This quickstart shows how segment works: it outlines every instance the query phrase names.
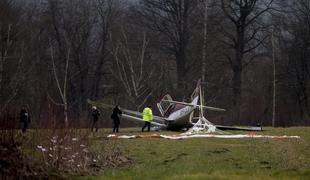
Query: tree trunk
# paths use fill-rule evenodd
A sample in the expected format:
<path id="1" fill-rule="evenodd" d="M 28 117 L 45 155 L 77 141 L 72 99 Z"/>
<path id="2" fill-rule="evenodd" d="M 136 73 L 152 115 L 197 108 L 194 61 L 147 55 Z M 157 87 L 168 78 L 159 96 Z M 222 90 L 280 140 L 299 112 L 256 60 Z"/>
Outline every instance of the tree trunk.
<path id="1" fill-rule="evenodd" d="M 103 44 L 101 48 L 101 57 L 96 64 L 95 72 L 94 75 L 95 75 L 93 84 L 92 93 L 92 97 L 96 98 L 99 97 L 99 93 L 100 87 L 99 89 L 101 78 L 102 80 L 102 74 L 101 74 L 102 69 L 105 59 L 105 47 L 107 39 L 106 34 L 107 33 L 104 33 L 103 38 Z"/>
<path id="2" fill-rule="evenodd" d="M 177 77 L 178 85 L 177 94 L 181 96 L 184 94 L 185 86 L 185 76 L 186 72 L 185 61 L 186 61 L 184 49 L 182 48 L 180 48 L 180 49 L 176 54 L 177 73 Z"/>
<path id="3" fill-rule="evenodd" d="M 66 103 L 64 103 L 64 116 L 65 128 L 68 128 L 69 127 L 68 118 L 68 104 Z"/>
<path id="4" fill-rule="evenodd" d="M 233 86 L 233 107 L 234 105 L 233 112 L 233 117 L 234 121 L 240 123 L 240 112 L 242 92 L 241 93 L 242 79 L 242 69 L 238 67 L 237 67 L 233 69 L 233 82 L 232 80 Z"/>
<path id="5" fill-rule="evenodd" d="M 299 115 L 300 117 L 298 118 L 303 119 L 303 115 L 304 113 L 303 109 L 303 105 L 300 93 L 299 92 L 297 96 L 298 100 L 299 110 Z"/>
<path id="6" fill-rule="evenodd" d="M 92 91 L 92 97 L 97 98 L 99 97 L 99 92 L 100 88 L 99 88 L 102 77 L 101 73 L 102 73 L 101 71 L 103 63 L 103 59 L 102 61 L 99 61 L 99 65 L 98 63 L 95 71 L 94 78 L 94 79 Z"/>
<path id="7" fill-rule="evenodd" d="M 308 120 L 309 122 L 310 117 L 310 113 L 308 99 L 308 94 L 305 94 L 305 103 L 306 115 L 306 119 L 305 124 L 306 124 Z"/>
<path id="8" fill-rule="evenodd" d="M 240 118 L 242 91 L 242 75 L 243 69 L 242 65 L 244 52 L 243 53 L 244 49 L 245 42 L 244 39 L 245 27 L 244 25 L 240 27 L 237 27 L 237 42 L 235 52 L 235 58 L 232 64 L 233 76 L 233 96 L 234 94 L 233 101 L 234 108 L 233 117 L 235 122 L 240 123 Z"/>
<path id="9" fill-rule="evenodd" d="M 305 83 L 307 82 L 303 83 L 302 90 L 303 97 L 302 97 L 304 102 L 303 105 L 304 103 L 305 113 L 305 118 L 308 119 L 309 119 L 310 115 L 309 109 L 308 98 L 308 94 L 307 83 Z"/>
<path id="10" fill-rule="evenodd" d="M 96 67 L 96 71 L 94 77 L 95 75 L 94 79 L 92 91 L 92 97 L 94 98 L 98 98 L 99 96 L 99 89 L 101 78 L 99 67 Z"/>
<path id="11" fill-rule="evenodd" d="M 2 83 L 3 75 L 4 67 L 3 69 L 4 65 L 4 61 L 3 63 L 4 59 L 3 57 L 0 57 L 0 91 L 2 91 Z M 2 95 L 1 93 L 0 95 Z"/>
<path id="12" fill-rule="evenodd" d="M 81 71 L 80 86 L 81 90 L 80 93 L 81 91 L 80 104 L 81 102 L 80 106 L 82 111 L 79 112 L 83 112 L 86 108 L 87 91 L 87 79 L 86 75 L 88 74 L 88 70 L 86 69 L 87 70 L 83 70 Z"/>

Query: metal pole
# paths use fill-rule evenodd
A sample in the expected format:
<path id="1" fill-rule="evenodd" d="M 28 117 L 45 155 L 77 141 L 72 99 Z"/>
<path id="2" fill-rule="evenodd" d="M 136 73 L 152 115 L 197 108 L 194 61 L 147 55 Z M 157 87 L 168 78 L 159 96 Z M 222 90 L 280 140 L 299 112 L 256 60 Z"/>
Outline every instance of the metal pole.
<path id="1" fill-rule="evenodd" d="M 275 123 L 276 121 L 275 117 L 276 105 L 276 72 L 275 55 L 275 49 L 274 45 L 275 47 L 274 38 L 274 27 L 272 30 L 272 52 L 273 68 L 273 106 L 272 123 L 272 127 L 275 127 Z"/>
<path id="2" fill-rule="evenodd" d="M 205 84 L 205 80 L 206 66 L 206 57 L 207 41 L 207 23 L 208 13 L 207 15 L 208 11 L 208 0 L 204 0 L 205 5 L 204 8 L 204 24 L 203 39 L 204 37 L 203 41 L 202 56 L 202 82 L 201 84 L 203 93 L 202 91 L 203 96 L 204 94 L 205 87 L 204 89 Z"/>

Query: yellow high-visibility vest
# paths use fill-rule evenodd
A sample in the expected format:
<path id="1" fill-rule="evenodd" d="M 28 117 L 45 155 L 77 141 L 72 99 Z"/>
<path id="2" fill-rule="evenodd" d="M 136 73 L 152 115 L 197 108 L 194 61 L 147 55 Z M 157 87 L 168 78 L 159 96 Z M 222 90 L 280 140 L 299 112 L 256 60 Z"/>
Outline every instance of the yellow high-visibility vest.
<path id="1" fill-rule="evenodd" d="M 143 120 L 147 122 L 151 122 L 153 120 L 153 116 L 152 111 L 149 107 L 145 107 L 147 108 L 144 108 L 143 113 Z"/>

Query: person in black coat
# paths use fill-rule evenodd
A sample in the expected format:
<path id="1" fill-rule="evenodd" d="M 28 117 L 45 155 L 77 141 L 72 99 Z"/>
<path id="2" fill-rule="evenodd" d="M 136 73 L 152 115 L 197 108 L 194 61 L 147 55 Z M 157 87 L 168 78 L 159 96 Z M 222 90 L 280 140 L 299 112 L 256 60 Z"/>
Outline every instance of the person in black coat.
<path id="1" fill-rule="evenodd" d="M 100 114 L 100 111 L 96 108 L 98 107 L 94 106 L 92 108 L 92 112 L 93 120 L 91 130 L 93 133 L 93 129 L 96 128 L 96 132 L 98 132 L 98 122 Z"/>
<path id="2" fill-rule="evenodd" d="M 30 116 L 26 106 L 24 105 L 21 110 L 20 113 L 20 122 L 22 125 L 22 132 L 25 133 L 28 126 L 28 123 L 30 123 Z"/>
<path id="3" fill-rule="evenodd" d="M 113 110 L 113 112 L 111 116 L 111 117 L 113 121 L 113 133 L 118 132 L 119 130 L 120 120 L 119 115 L 122 115 L 122 111 L 118 108 L 118 106 L 117 104 Z"/>

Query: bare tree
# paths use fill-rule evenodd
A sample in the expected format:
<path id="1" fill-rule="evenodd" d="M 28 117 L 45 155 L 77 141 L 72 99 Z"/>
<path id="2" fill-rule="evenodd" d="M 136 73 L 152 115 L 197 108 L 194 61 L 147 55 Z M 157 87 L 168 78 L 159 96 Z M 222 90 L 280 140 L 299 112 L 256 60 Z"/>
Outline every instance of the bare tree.
<path id="1" fill-rule="evenodd" d="M 69 125 L 68 118 L 68 106 L 67 89 L 68 73 L 70 54 L 70 47 L 67 51 L 66 61 L 64 73 L 63 78 L 63 84 L 61 87 L 60 81 L 60 77 L 57 72 L 57 69 L 61 69 L 62 68 L 57 68 L 55 64 L 54 53 L 53 46 L 51 42 L 50 43 L 50 57 L 51 57 L 53 73 L 57 88 L 62 101 L 62 103 L 58 103 L 55 101 L 50 97 L 50 98 L 54 104 L 58 105 L 63 106 L 64 120 L 65 126 L 67 129 Z"/>
<path id="2" fill-rule="evenodd" d="M 76 74 L 74 79 L 71 75 L 70 79 L 78 88 L 78 95 L 77 100 L 79 107 L 79 112 L 85 110 L 86 106 L 86 100 L 90 93 L 88 80 L 90 72 L 90 68 L 92 65 L 90 58 L 92 43 L 92 34 L 94 25 L 96 21 L 96 17 L 92 10 L 93 9 L 93 5 L 92 1 L 78 0 L 80 1 L 69 1 L 66 5 L 66 13 L 63 14 L 64 26 L 64 32 L 68 38 L 70 45 L 72 53 L 72 61 L 76 68 L 71 68 L 72 73 Z"/>
<path id="3" fill-rule="evenodd" d="M 25 16 L 24 10 L 17 6 L 13 0 L 5 0 L 0 2 L 0 115 L 16 97 L 19 91 L 24 84 L 25 86 L 26 73 L 26 69 L 30 67 L 24 64 L 26 47 L 25 43 L 26 39 L 22 34 L 26 32 L 26 26 L 27 28 L 26 21 L 22 18 L 24 14 Z M 14 64 L 14 68 L 10 67 Z"/>
<path id="4" fill-rule="evenodd" d="M 49 30 L 52 35 L 51 39 L 55 39 L 57 46 L 57 51 L 60 55 L 61 59 L 65 62 L 67 58 L 66 49 L 66 41 L 70 44 L 72 55 L 71 53 L 72 58 L 69 60 L 73 62 L 68 72 L 69 76 L 68 83 L 69 96 L 68 98 L 73 101 L 72 103 L 75 107 L 78 116 L 86 107 L 86 100 L 90 93 L 88 80 L 92 63 L 90 56 L 92 53 L 92 44 L 95 38 L 92 34 L 96 18 L 94 11 L 93 1 L 84 1 L 80 0 L 76 1 L 57 1 L 49 1 L 47 7 L 48 20 L 50 29 Z"/>
<path id="5" fill-rule="evenodd" d="M 240 109 L 242 93 L 242 75 L 243 69 L 251 62 L 244 59 L 245 55 L 250 53 L 254 51 L 264 42 L 268 35 L 263 35 L 262 32 L 265 27 L 260 21 L 260 17 L 271 9 L 273 4 L 273 0 L 264 0 L 260 1 L 256 0 L 236 0 L 232 1 L 228 0 L 221 0 L 221 8 L 223 12 L 229 23 L 233 25 L 230 29 L 222 28 L 222 32 L 223 32 L 227 40 L 224 41 L 227 46 L 231 48 L 234 54 L 233 56 L 226 54 L 225 55 L 229 61 L 229 63 L 233 72 L 232 85 L 233 92 L 234 98 L 233 97 L 234 113 L 234 119 L 238 121 L 240 117 Z M 251 57 L 250 60 L 254 60 Z"/>
<path id="6" fill-rule="evenodd" d="M 162 69 L 156 68 L 156 64 L 151 64 L 151 62 L 146 60 L 150 60 L 150 54 L 149 56 L 147 52 L 147 48 L 149 41 L 146 37 L 145 32 L 141 44 L 135 49 L 131 48 L 130 43 L 126 34 L 123 30 L 122 35 L 123 39 L 117 43 L 111 52 L 113 54 L 115 62 L 115 68 L 110 69 L 111 73 L 120 81 L 126 93 L 128 100 L 139 109 L 146 103 L 148 99 L 153 93 L 156 88 L 159 84 L 161 80 L 163 74 Z M 149 57 L 145 57 L 148 55 Z"/>
<path id="7" fill-rule="evenodd" d="M 310 69 L 310 65 L 309 61 L 310 55 L 310 6 L 309 1 L 305 0 L 296 0 L 291 3 L 290 9 L 291 13 L 284 14 L 285 21 L 283 21 L 283 30 L 286 34 L 283 35 L 283 51 L 287 54 L 288 58 L 288 62 L 286 62 L 286 68 L 283 73 L 286 80 L 285 84 L 289 87 L 290 91 L 295 97 L 299 107 L 300 118 L 306 120 L 306 121 L 310 119 L 310 96 L 309 98 L 310 90 Z"/>
<path id="8" fill-rule="evenodd" d="M 190 1 L 186 0 L 142 0 L 140 4 L 136 9 L 137 15 L 143 18 L 143 24 L 151 30 L 155 32 L 160 33 L 164 38 L 164 49 L 169 51 L 175 58 L 176 63 L 177 67 L 178 82 L 180 90 L 184 89 L 185 75 L 187 72 L 190 64 L 187 59 L 188 47 L 190 42 L 191 34 L 191 29 L 193 29 L 196 23 L 197 18 L 195 15 L 196 11 L 195 11 L 198 4 L 198 0 L 194 0 Z"/>
<path id="9" fill-rule="evenodd" d="M 114 22 L 115 24 L 115 20 L 120 14 L 120 1 L 118 0 L 96 0 L 94 4 L 96 8 L 98 16 L 99 27 L 100 31 L 99 40 L 99 56 L 97 60 L 94 65 L 94 76 L 92 84 L 92 89 L 91 91 L 92 97 L 97 98 L 99 97 L 99 92 L 100 88 L 101 80 L 105 73 L 103 71 L 103 67 L 106 63 L 108 61 L 107 58 L 108 54 L 107 52 L 107 48 L 109 40 L 109 36 L 113 27 Z"/>

